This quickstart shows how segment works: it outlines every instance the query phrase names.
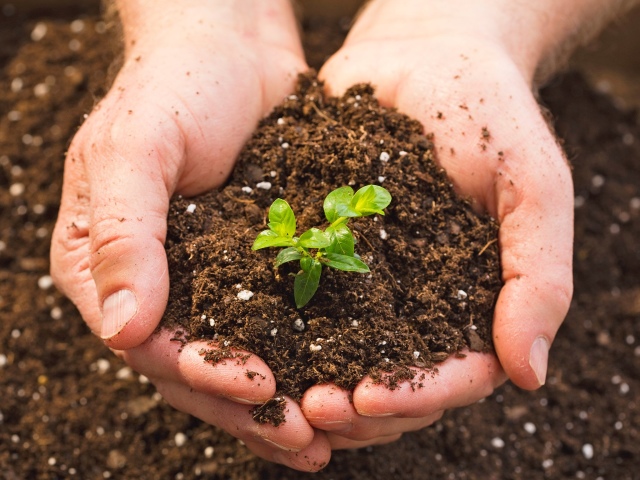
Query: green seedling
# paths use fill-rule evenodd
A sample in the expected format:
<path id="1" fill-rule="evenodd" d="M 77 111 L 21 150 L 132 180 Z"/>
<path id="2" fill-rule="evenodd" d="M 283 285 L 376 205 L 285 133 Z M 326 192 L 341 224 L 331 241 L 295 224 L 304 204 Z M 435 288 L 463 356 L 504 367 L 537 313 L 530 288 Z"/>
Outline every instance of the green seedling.
<path id="1" fill-rule="evenodd" d="M 270 207 L 268 229 L 258 233 L 251 250 L 257 250 L 269 247 L 286 247 L 277 254 L 275 264 L 276 268 L 285 263 L 293 261 L 300 261 L 300 271 L 296 274 L 294 282 L 294 297 L 297 308 L 301 308 L 309 302 L 317 290 L 323 266 L 345 271 L 363 273 L 369 273 L 369 268 L 354 251 L 355 239 L 347 224 L 350 218 L 368 216 L 374 214 L 384 215 L 384 209 L 391 203 L 391 195 L 386 189 L 375 185 L 367 185 L 355 192 L 348 186 L 338 188 L 327 195 L 323 205 L 325 216 L 330 225 L 324 230 L 312 227 L 296 238 L 296 217 L 289 204 L 284 199 L 276 199 Z"/>

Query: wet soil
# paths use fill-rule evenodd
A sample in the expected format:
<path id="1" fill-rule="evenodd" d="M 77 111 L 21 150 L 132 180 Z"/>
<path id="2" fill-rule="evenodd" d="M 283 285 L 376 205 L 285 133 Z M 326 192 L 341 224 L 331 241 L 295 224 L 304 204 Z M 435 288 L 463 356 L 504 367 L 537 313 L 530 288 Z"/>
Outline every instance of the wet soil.
<path id="1" fill-rule="evenodd" d="M 167 406 L 148 382 L 113 356 L 88 330 L 72 305 L 52 288 L 48 274 L 48 245 L 59 202 L 64 152 L 73 133 L 103 91 L 112 50 L 94 13 L 24 18 L 8 17 L 0 11 L 0 471 L 2 478 L 132 478 L 295 479 L 313 477 L 257 460 L 235 439 Z M 636 111 L 619 111 L 608 97 L 595 93 L 578 75 L 566 75 L 555 80 L 542 94 L 573 165 L 576 192 L 575 293 L 570 312 L 552 348 L 547 385 L 534 393 L 520 391 L 508 383 L 483 402 L 448 413 L 431 428 L 408 434 L 392 445 L 335 453 L 326 469 L 312 478 L 328 479 L 440 479 L 541 478 L 638 479 L 640 451 L 640 252 L 640 128 Z"/>

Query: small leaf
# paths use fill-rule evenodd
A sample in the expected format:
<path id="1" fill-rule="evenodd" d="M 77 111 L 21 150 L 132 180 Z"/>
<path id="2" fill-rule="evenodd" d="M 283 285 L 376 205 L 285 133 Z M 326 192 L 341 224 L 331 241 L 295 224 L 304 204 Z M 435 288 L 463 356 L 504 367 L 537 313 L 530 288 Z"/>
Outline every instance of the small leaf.
<path id="1" fill-rule="evenodd" d="M 269 247 L 287 247 L 292 246 L 293 242 L 292 238 L 284 237 L 279 235 L 275 232 L 271 230 L 266 230 L 259 233 L 254 242 L 252 246 L 252 250 L 257 250 Z"/>
<path id="2" fill-rule="evenodd" d="M 314 259 L 310 257 L 304 256 L 300 261 L 300 265 L 302 270 L 306 272 L 310 271 L 313 265 Z"/>
<path id="3" fill-rule="evenodd" d="M 315 228 L 311 228 L 302 234 L 299 239 L 299 244 L 306 248 L 323 248 L 328 247 L 331 243 L 331 236 L 327 233 L 319 229 Z"/>
<path id="4" fill-rule="evenodd" d="M 356 192 L 351 202 L 351 207 L 362 216 L 365 216 L 377 213 L 384 216 L 384 209 L 391 203 L 391 196 L 389 192 L 382 187 L 375 185 L 369 185 L 364 187 L 363 187 Z"/>
<path id="5" fill-rule="evenodd" d="M 303 255 L 294 247 L 289 247 L 279 252 L 276 258 L 275 265 L 276 268 L 283 264 L 288 262 L 302 259 Z"/>
<path id="6" fill-rule="evenodd" d="M 340 206 L 338 209 L 338 215 L 341 217 L 347 217 L 351 218 L 356 217 L 360 217 L 364 215 L 360 212 L 356 211 L 353 207 L 349 206 Z"/>
<path id="7" fill-rule="evenodd" d="M 339 270 L 351 272 L 364 273 L 368 273 L 370 270 L 368 266 L 363 262 L 355 257 L 333 253 L 328 253 L 322 258 L 326 259 L 324 263 L 328 266 Z"/>
<path id="8" fill-rule="evenodd" d="M 321 263 L 313 259 L 308 259 L 312 261 L 310 267 L 307 271 L 304 270 L 295 277 L 294 284 L 294 297 L 297 308 L 301 308 L 309 302 L 315 293 L 318 287 L 320 279 L 322 267 Z"/>
<path id="9" fill-rule="evenodd" d="M 296 219 L 294 213 L 288 203 L 282 199 L 276 199 L 272 204 L 269 210 L 269 223 L 268 225 L 271 230 L 284 237 L 292 237 L 295 235 L 296 227 Z"/>
<path id="10" fill-rule="evenodd" d="M 328 194 L 324 201 L 323 207 L 327 220 L 331 223 L 338 219 L 339 217 L 344 215 L 339 214 L 340 209 L 348 208 L 353 197 L 354 193 L 353 188 L 346 186 L 334 190 Z"/>
<path id="11" fill-rule="evenodd" d="M 354 247 L 355 243 L 353 235 L 348 227 L 344 224 L 341 224 L 335 227 L 328 227 L 326 231 L 331 235 L 331 245 L 325 249 L 330 253 L 334 253 L 351 256 L 354 256 Z"/>

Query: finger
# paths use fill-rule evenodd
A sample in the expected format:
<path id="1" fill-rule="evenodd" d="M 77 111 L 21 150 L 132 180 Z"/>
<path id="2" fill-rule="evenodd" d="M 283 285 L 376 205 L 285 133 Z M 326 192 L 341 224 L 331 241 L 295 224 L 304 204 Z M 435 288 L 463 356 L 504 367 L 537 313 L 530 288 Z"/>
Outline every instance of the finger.
<path id="1" fill-rule="evenodd" d="M 461 190 L 474 196 L 500 223 L 499 240 L 503 285 L 495 308 L 493 326 L 494 345 L 502 366 L 511 380 L 521 388 L 534 389 L 545 383 L 549 348 L 568 310 L 572 294 L 573 202 L 572 180 L 568 164 L 540 112 L 537 104 L 520 78 L 520 87 L 514 82 L 502 89 L 504 93 L 510 90 L 510 117 L 499 114 L 500 101 L 479 103 L 467 102 L 468 111 L 476 123 L 489 126 L 493 136 L 486 149 L 476 155 L 475 167 L 445 154 L 440 156 L 442 163 Z M 456 135 L 436 129 L 436 134 L 443 142 L 445 152 L 448 146 L 455 145 Z M 499 132 L 513 132 L 509 137 Z M 469 125 L 461 131 L 472 131 Z"/>
<path id="2" fill-rule="evenodd" d="M 100 335 L 111 348 L 127 349 L 141 344 L 156 327 L 166 305 L 169 284 L 167 264 L 164 246 L 169 198 L 174 187 L 173 182 L 178 176 L 177 171 L 184 158 L 185 147 L 182 139 L 169 134 L 159 139 L 155 131 L 162 125 L 148 124 L 138 116 L 121 112 L 123 102 L 112 104 L 104 104 L 104 118 L 118 118 L 118 122 L 110 123 L 102 138 L 94 138 L 90 146 L 79 144 L 70 151 L 71 161 L 79 161 L 86 165 L 87 183 L 92 186 L 89 202 L 91 214 L 89 227 L 90 265 L 102 314 Z"/>
<path id="3" fill-rule="evenodd" d="M 51 272 L 56 284 L 76 305 L 88 325 L 96 335 L 109 338 L 108 328 L 119 319 L 137 314 L 141 321 L 131 332 L 134 337 L 124 342 L 115 341 L 108 344 L 115 348 L 126 348 L 142 341 L 153 331 L 163 311 L 168 291 L 168 279 L 164 249 L 159 241 L 164 235 L 164 220 L 156 216 L 154 228 L 158 238 L 148 241 L 148 236 L 155 232 L 146 232 L 143 225 L 134 225 L 132 217 L 118 216 L 102 223 L 97 229 L 93 225 L 91 199 L 92 193 L 86 178 L 86 164 L 77 141 L 70 149 L 65 165 L 64 186 L 59 215 L 53 235 L 51 251 Z M 110 264 L 118 266 L 109 268 L 103 263 L 102 276 L 113 274 L 112 283 L 119 282 L 126 287 L 108 301 L 106 312 L 100 307 L 105 295 L 96 290 L 96 281 L 92 269 L 92 258 L 104 258 L 107 249 L 91 253 L 98 248 L 92 238 L 92 229 L 95 236 L 98 231 L 102 233 L 101 241 L 111 234 L 110 241 L 116 246 L 110 250 Z M 135 290 L 139 290 L 138 296 L 148 300 L 140 306 L 136 300 L 133 305 L 127 304 Z M 134 261 L 132 249 L 133 242 L 144 251 Z M 152 264 L 150 269 L 136 268 L 145 258 L 149 258 Z M 129 267 L 118 275 L 116 269 L 123 266 Z M 127 221 L 131 224 L 127 227 L 116 225 Z M 124 207 L 122 215 L 131 214 Z M 123 251 L 130 255 L 123 255 Z"/>
<path id="4" fill-rule="evenodd" d="M 201 351 L 215 350 L 215 347 L 203 342 L 194 342 L 184 345 L 174 340 L 175 334 L 166 329 L 152 336 L 148 340 L 138 347 L 122 352 L 122 357 L 132 368 L 148 377 L 174 382 L 184 383 L 192 389 L 205 394 L 224 396 L 236 402 L 248 404 L 260 404 L 275 396 L 276 383 L 271 370 L 258 356 L 243 352 L 234 352 L 235 357 L 213 363 L 206 361 Z"/>
<path id="5" fill-rule="evenodd" d="M 277 427 L 269 424 L 260 424 L 254 420 L 249 406 L 219 397 L 198 392 L 183 384 L 164 380 L 150 378 L 164 399 L 172 406 L 177 409 L 190 414 L 209 424 L 222 429 L 245 442 L 257 442 L 276 450 L 282 450 L 297 452 L 307 447 L 312 443 L 314 436 L 314 431 L 304 418 L 297 404 L 290 399 L 286 397 L 285 416 L 286 420 Z"/>
<path id="6" fill-rule="evenodd" d="M 50 256 L 51 268 L 51 274 L 57 288 L 73 301 L 87 324 L 94 334 L 99 335 L 101 324 L 101 317 L 95 285 L 90 269 L 89 258 L 89 208 L 88 204 L 89 194 L 89 187 L 83 179 L 83 168 L 68 157 L 65 163 L 63 188 L 60 209 L 52 237 Z"/>
<path id="7" fill-rule="evenodd" d="M 327 436 L 329 440 L 332 450 L 345 449 L 356 449 L 371 446 L 388 444 L 398 440 L 402 437 L 401 433 L 382 437 L 378 437 L 374 439 L 358 441 L 359 440 L 353 440 L 330 433 Z"/>
<path id="8" fill-rule="evenodd" d="M 306 391 L 301 402 L 301 407 L 307 421 L 315 428 L 326 431 L 345 438 L 358 441 L 370 441 L 377 438 L 400 434 L 405 432 L 418 430 L 430 425 L 441 418 L 443 412 L 436 412 L 423 418 L 398 418 L 390 417 L 378 418 L 363 416 L 356 411 L 350 398 L 350 392 L 339 388 L 334 385 L 317 385 Z"/>
<path id="9" fill-rule="evenodd" d="M 415 369 L 416 375 L 412 381 L 402 383 L 396 388 L 392 390 L 383 385 L 374 383 L 371 379 L 365 378 L 355 389 L 353 395 L 353 406 L 360 415 L 372 417 L 426 417 L 445 410 L 471 404 L 490 395 L 496 387 L 505 381 L 506 377 L 495 355 L 470 352 L 466 352 L 466 358 L 451 357 L 437 367 L 437 371 L 427 371 Z"/>
<path id="10" fill-rule="evenodd" d="M 326 435 L 322 432 L 316 431 L 312 442 L 305 448 L 297 452 L 286 451 L 266 446 L 262 442 L 247 441 L 245 442 L 252 452 L 266 460 L 285 465 L 290 468 L 307 472 L 315 472 L 320 470 L 328 464 L 331 456 L 331 445 Z"/>
<path id="11" fill-rule="evenodd" d="M 501 174 L 502 182 L 519 182 L 520 186 L 515 191 L 512 185 L 497 186 L 498 215 L 501 223 L 500 234 L 501 264 L 505 283 L 499 295 L 495 310 L 493 332 L 495 347 L 504 369 L 515 384 L 525 389 L 535 389 L 545 383 L 549 348 L 568 310 L 572 294 L 573 200 L 573 190 L 569 169 L 545 127 L 548 138 L 533 139 L 531 143 L 545 146 L 537 152 L 524 151 L 523 155 L 536 156 L 536 166 L 529 169 L 528 174 L 515 176 L 505 167 Z"/>

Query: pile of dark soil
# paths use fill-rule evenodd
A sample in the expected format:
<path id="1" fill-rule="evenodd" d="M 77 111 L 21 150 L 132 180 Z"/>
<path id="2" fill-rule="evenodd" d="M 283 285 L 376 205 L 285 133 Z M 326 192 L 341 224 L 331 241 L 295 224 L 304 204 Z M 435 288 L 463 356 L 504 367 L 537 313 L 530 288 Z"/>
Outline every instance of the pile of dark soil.
<path id="1" fill-rule="evenodd" d="M 0 474 L 7 479 L 107 478 L 220 479 L 483 479 L 500 478 L 529 479 L 636 479 L 640 454 L 640 268 L 640 126 L 636 113 L 616 110 L 611 99 L 594 93 L 577 75 L 561 77 L 542 93 L 573 163 L 576 189 L 575 297 L 568 317 L 551 350 L 548 384 L 533 394 L 505 385 L 486 401 L 450 412 L 431 428 L 408 434 L 392 445 L 335 453 L 326 470 L 311 476 L 266 463 L 252 456 L 243 445 L 226 434 L 168 407 L 145 380 L 113 356 L 88 330 L 71 304 L 51 287 L 48 271 L 48 246 L 59 203 L 64 152 L 73 133 L 102 91 L 111 51 L 96 15 L 9 17 L 0 9 Z M 309 35 L 307 45 L 322 45 L 322 36 Z"/>
<path id="2" fill-rule="evenodd" d="M 255 353 L 267 363 L 276 376 L 278 393 L 298 399 L 314 384 L 331 382 L 350 390 L 368 373 L 393 388 L 401 381 L 414 379 L 409 366 L 430 368 L 466 347 L 480 351 L 490 351 L 492 311 L 501 285 L 497 243 L 497 227 L 491 219 L 476 216 L 469 203 L 457 197 L 444 171 L 433 163 L 431 145 L 418 122 L 378 104 L 369 85 L 359 85 L 348 90 L 342 98 L 326 98 L 321 84 L 312 73 L 300 77 L 296 92 L 266 118 L 242 152 L 227 187 L 196 198 L 175 200 L 170 211 L 167 245 L 172 289 L 163 325 L 185 332 L 185 341 L 214 339 L 216 348 L 205 355 L 212 362 L 232 356 L 235 348 Z M 267 209 L 276 198 L 285 198 L 297 214 L 298 234 L 312 227 L 324 227 L 323 198 L 335 188 L 353 184 L 354 189 L 370 184 L 380 184 L 390 192 L 393 200 L 385 215 L 355 219 L 349 224 L 357 241 L 356 251 L 372 270 L 366 275 L 324 268 L 319 290 L 307 306 L 296 310 L 293 298 L 293 276 L 300 268 L 294 261 L 276 270 L 274 249 L 252 252 L 251 246 L 258 233 L 266 228 Z"/>

